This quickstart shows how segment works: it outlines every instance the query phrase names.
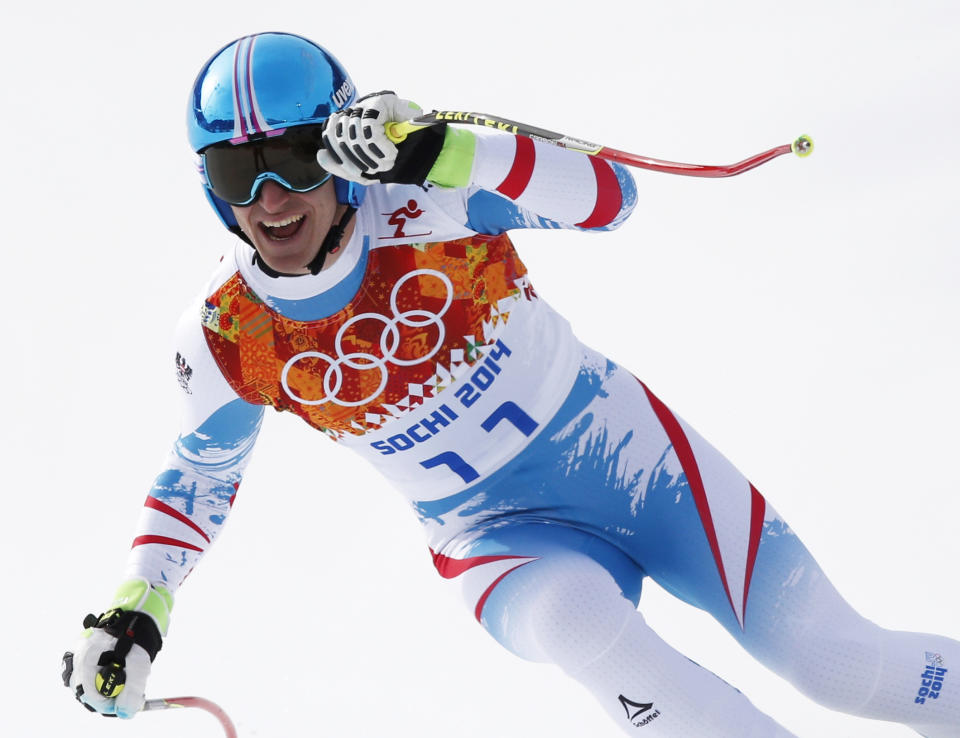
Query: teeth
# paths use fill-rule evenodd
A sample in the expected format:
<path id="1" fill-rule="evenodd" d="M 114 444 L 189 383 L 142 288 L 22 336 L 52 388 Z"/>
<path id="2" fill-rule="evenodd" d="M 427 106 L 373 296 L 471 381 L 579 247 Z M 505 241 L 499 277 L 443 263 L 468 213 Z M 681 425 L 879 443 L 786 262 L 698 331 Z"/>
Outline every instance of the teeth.
<path id="1" fill-rule="evenodd" d="M 274 222 L 263 221 L 263 225 L 269 228 L 276 228 L 286 226 L 303 219 L 304 215 L 301 214 L 293 216 Z"/>

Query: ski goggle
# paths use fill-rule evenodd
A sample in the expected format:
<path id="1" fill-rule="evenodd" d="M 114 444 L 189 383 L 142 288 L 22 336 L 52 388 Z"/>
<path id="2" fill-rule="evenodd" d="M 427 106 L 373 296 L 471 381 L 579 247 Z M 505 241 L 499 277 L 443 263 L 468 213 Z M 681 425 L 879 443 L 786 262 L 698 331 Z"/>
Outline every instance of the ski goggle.
<path id="1" fill-rule="evenodd" d="M 306 192 L 324 184 L 332 175 L 317 164 L 316 155 L 320 147 L 323 125 L 304 125 L 291 128 L 259 140 L 235 144 L 225 142 L 212 145 L 200 152 L 200 167 L 207 183 L 215 195 L 230 204 L 240 206 L 249 205 L 258 199 L 260 188 L 265 180 L 270 179 L 295 192 Z"/>

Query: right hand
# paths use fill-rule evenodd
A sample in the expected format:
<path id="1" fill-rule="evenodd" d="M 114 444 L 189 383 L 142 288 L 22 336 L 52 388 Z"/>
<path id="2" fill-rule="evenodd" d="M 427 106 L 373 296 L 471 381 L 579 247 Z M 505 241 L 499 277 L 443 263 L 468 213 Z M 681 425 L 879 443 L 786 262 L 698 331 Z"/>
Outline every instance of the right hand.
<path id="1" fill-rule="evenodd" d="M 146 683 L 152 662 L 162 645 L 162 637 L 166 631 L 173 599 L 171 594 L 162 587 L 153 587 L 144 579 L 135 579 L 122 584 L 110 609 L 100 616 L 88 615 L 84 620 L 85 630 L 77 647 L 63 656 L 63 682 L 86 708 L 106 716 L 133 718 L 144 704 Z"/>
<path id="2" fill-rule="evenodd" d="M 325 170 L 342 179 L 365 184 L 380 179 L 396 165 L 399 150 L 386 134 L 386 127 L 389 123 L 410 120 L 422 111 L 417 104 L 401 98 L 391 91 L 382 91 L 359 98 L 351 107 L 335 113 L 328 118 L 324 125 L 323 136 L 323 147 L 318 151 L 317 161 Z"/>

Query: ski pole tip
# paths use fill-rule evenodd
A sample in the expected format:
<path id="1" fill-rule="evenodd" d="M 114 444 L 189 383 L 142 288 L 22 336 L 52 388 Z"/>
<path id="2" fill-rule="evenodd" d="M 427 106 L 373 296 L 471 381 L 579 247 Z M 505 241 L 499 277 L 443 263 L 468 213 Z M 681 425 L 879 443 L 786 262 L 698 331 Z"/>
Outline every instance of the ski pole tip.
<path id="1" fill-rule="evenodd" d="M 800 135 L 791 145 L 791 149 L 793 153 L 802 158 L 808 156 L 813 153 L 814 145 L 812 138 L 807 135 Z"/>

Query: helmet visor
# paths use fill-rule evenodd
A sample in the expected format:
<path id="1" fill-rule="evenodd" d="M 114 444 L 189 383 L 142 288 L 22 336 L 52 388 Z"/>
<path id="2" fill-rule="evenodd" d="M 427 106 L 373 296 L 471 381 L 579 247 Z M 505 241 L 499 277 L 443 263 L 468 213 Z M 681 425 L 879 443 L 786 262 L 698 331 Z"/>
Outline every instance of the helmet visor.
<path id="1" fill-rule="evenodd" d="M 245 206 L 255 202 L 264 179 L 272 179 L 291 190 L 303 193 L 322 184 L 332 176 L 317 163 L 316 155 L 321 145 L 322 125 L 304 125 L 287 129 L 281 134 L 254 141 L 237 144 L 226 142 L 215 144 L 201 152 L 202 165 L 207 182 L 216 196 L 233 205 Z"/>

